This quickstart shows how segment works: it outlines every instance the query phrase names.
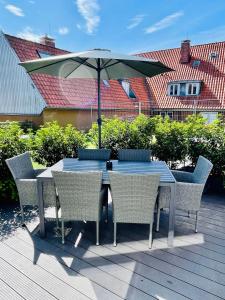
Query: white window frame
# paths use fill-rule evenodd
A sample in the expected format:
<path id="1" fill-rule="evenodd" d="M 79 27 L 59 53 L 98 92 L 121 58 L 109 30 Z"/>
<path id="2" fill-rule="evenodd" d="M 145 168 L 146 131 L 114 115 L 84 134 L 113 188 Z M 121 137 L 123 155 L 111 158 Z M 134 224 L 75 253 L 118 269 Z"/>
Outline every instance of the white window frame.
<path id="1" fill-rule="evenodd" d="M 179 96 L 180 94 L 180 83 L 172 83 L 168 85 L 168 95 L 171 96 Z M 177 85 L 177 94 L 175 94 L 175 88 Z M 172 86 L 173 92 L 172 94 L 170 93 L 171 89 Z"/>
<path id="2" fill-rule="evenodd" d="M 200 83 L 196 82 L 198 83 L 194 82 L 189 82 L 191 83 L 186 83 L 186 95 L 189 96 L 194 95 L 192 96 L 199 95 L 200 89 Z M 191 85 L 191 93 L 189 93 L 189 88 Z M 194 86 L 196 89 L 196 93 L 194 93 Z"/>

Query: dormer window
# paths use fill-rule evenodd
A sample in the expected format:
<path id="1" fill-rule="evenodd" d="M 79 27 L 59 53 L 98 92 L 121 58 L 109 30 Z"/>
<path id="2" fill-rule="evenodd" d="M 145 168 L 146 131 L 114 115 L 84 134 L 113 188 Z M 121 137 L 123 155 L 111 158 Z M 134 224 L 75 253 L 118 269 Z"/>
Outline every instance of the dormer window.
<path id="1" fill-rule="evenodd" d="M 126 80 L 118 80 L 122 87 L 125 92 L 129 98 L 136 99 L 136 96 L 133 90 L 132 89 L 129 81 L 125 79 Z"/>
<path id="2" fill-rule="evenodd" d="M 201 82 L 202 81 L 194 81 L 189 80 L 185 81 L 178 81 L 170 82 L 168 85 L 168 90 L 167 94 L 170 96 L 196 96 L 200 94 Z"/>

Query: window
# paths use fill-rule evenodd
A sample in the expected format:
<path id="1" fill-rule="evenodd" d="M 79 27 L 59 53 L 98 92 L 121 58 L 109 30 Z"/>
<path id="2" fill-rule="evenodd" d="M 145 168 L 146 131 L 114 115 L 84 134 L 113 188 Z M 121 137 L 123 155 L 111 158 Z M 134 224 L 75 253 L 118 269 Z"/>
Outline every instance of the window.
<path id="1" fill-rule="evenodd" d="M 109 81 L 107 80 L 102 80 L 105 87 L 110 87 Z"/>
<path id="2" fill-rule="evenodd" d="M 171 119 L 173 119 L 173 112 L 166 111 L 162 111 L 159 113 L 163 118 L 167 116 Z"/>
<path id="3" fill-rule="evenodd" d="M 129 98 L 136 99 L 136 96 L 134 92 L 131 88 L 130 83 L 128 80 L 119 80 L 119 82 L 123 88 L 125 92 Z"/>
<path id="4" fill-rule="evenodd" d="M 187 95 L 198 95 L 199 93 L 199 88 L 200 88 L 199 84 L 195 83 L 188 83 L 186 86 L 187 91 L 186 92 Z"/>
<path id="5" fill-rule="evenodd" d="M 168 85 L 168 90 L 167 95 L 172 96 L 194 96 L 199 95 L 200 91 L 201 83 L 201 81 L 192 81 L 188 80 L 186 81 L 174 82 L 170 82 Z"/>
<path id="6" fill-rule="evenodd" d="M 179 95 L 179 85 L 177 84 L 171 84 L 169 87 L 169 95 L 174 96 Z"/>
<path id="7" fill-rule="evenodd" d="M 201 62 L 199 61 L 201 60 L 194 60 L 192 66 L 194 68 L 198 68 L 199 67 Z"/>
<path id="8" fill-rule="evenodd" d="M 46 51 L 41 51 L 37 50 L 37 52 L 40 58 L 45 58 L 51 56 L 52 56 L 52 54 Z"/>
<path id="9" fill-rule="evenodd" d="M 216 112 L 203 112 L 201 113 L 203 117 L 208 121 L 205 121 L 209 124 L 216 120 L 218 117 L 218 113 Z"/>
<path id="10" fill-rule="evenodd" d="M 209 56 L 211 59 L 215 59 L 219 57 L 219 54 L 216 52 L 211 52 Z"/>

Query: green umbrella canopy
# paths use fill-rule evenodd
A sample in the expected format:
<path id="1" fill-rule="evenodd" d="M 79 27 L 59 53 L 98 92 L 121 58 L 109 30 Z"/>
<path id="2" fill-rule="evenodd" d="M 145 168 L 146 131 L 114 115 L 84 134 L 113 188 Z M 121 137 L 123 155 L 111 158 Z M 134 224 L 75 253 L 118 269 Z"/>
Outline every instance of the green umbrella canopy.
<path id="1" fill-rule="evenodd" d="M 129 78 L 150 77 L 173 70 L 155 59 L 148 59 L 141 56 L 134 56 L 114 53 L 108 50 L 98 49 L 93 50 L 48 57 L 46 58 L 22 62 L 19 64 L 22 66 L 31 74 L 37 73 L 41 73 L 64 78 L 93 78 L 98 80 L 98 114 L 99 136 L 99 147 L 101 147 L 101 109 L 100 86 L 100 80 L 105 80 Z"/>

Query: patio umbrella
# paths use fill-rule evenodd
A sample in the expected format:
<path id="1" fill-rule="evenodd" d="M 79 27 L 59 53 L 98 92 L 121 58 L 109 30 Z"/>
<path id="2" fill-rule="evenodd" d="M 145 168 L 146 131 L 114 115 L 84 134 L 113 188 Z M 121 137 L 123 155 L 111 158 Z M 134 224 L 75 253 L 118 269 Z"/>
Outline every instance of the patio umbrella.
<path id="1" fill-rule="evenodd" d="M 30 74 L 39 73 L 47 74 L 64 78 L 92 78 L 97 79 L 98 101 L 98 117 L 97 121 L 98 125 L 98 134 L 99 148 L 101 148 L 101 127 L 102 123 L 101 116 L 101 101 L 100 80 L 121 79 L 127 78 L 150 77 L 173 70 L 171 69 L 155 59 L 149 59 L 139 56 L 134 56 L 112 53 L 111 51 L 102 49 L 96 49 L 77 53 L 72 53 L 61 55 L 23 62 L 20 63 Z"/>

